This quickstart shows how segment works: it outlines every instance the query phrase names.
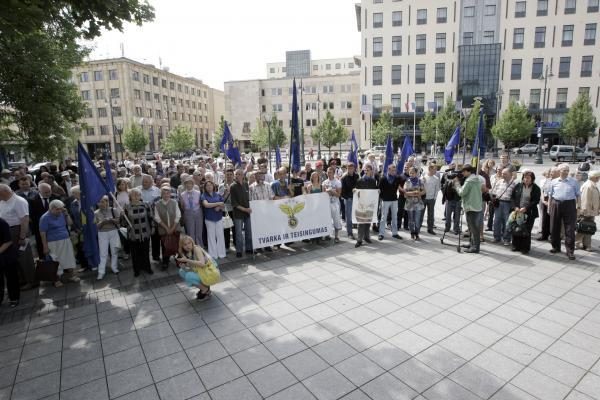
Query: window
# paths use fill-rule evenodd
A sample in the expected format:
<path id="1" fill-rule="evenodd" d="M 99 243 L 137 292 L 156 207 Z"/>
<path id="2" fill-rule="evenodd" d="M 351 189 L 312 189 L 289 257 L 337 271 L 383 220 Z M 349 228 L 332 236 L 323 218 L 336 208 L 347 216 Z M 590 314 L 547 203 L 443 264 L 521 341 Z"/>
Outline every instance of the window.
<path id="1" fill-rule="evenodd" d="M 402 26 L 402 11 L 393 11 L 392 14 L 392 26 Z"/>
<path id="2" fill-rule="evenodd" d="M 530 91 L 529 106 L 530 109 L 540 109 L 541 89 L 531 89 Z"/>
<path id="3" fill-rule="evenodd" d="M 373 4 L 378 4 L 383 3 L 383 0 L 373 0 Z"/>
<path id="4" fill-rule="evenodd" d="M 161 119 L 162 118 L 162 114 L 161 110 L 157 109 L 155 111 L 155 116 L 157 119 Z"/>
<path id="5" fill-rule="evenodd" d="M 161 85 L 163 88 L 167 88 L 167 80 L 163 79 L 161 81 Z"/>
<path id="6" fill-rule="evenodd" d="M 102 108 L 97 108 L 97 114 L 99 118 L 107 117 L 107 109 L 104 107 L 100 107 Z"/>
<path id="7" fill-rule="evenodd" d="M 80 82 L 88 82 L 89 80 L 89 73 L 87 72 L 82 72 L 80 75 Z"/>
<path id="8" fill-rule="evenodd" d="M 90 91 L 88 90 L 85 90 L 81 91 L 81 96 L 82 100 L 91 100 L 90 95 Z"/>
<path id="9" fill-rule="evenodd" d="M 486 5 L 485 8 L 484 15 L 487 16 L 495 16 L 496 14 L 496 5 Z"/>
<path id="10" fill-rule="evenodd" d="M 427 9 L 418 9 L 417 12 L 417 25 L 422 25 L 427 24 Z"/>
<path id="11" fill-rule="evenodd" d="M 181 84 L 177 84 L 177 88 L 178 92 L 182 92 L 182 86 Z"/>
<path id="12" fill-rule="evenodd" d="M 375 86 L 382 85 L 382 66 L 373 66 L 372 77 L 373 85 Z"/>
<path id="13" fill-rule="evenodd" d="M 152 84 L 155 86 L 159 86 L 159 78 L 157 77 L 152 77 Z"/>
<path id="14" fill-rule="evenodd" d="M 189 94 L 189 88 L 188 86 L 184 86 L 184 92 L 185 94 Z"/>
<path id="15" fill-rule="evenodd" d="M 177 112 L 173 112 L 172 115 L 173 113 L 173 120 L 177 120 L 178 119 L 178 115 Z"/>
<path id="16" fill-rule="evenodd" d="M 151 101 L 151 93 L 146 91 L 144 93 L 144 97 L 145 101 Z"/>
<path id="17" fill-rule="evenodd" d="M 425 64 L 416 64 L 415 67 L 415 83 L 418 84 L 424 84 L 425 82 Z"/>
<path id="18" fill-rule="evenodd" d="M 143 117 L 143 112 L 141 107 L 135 107 L 135 115 L 138 117 Z"/>
<path id="19" fill-rule="evenodd" d="M 543 69 L 544 59 L 542 58 L 534 58 L 533 60 L 532 67 L 532 71 L 531 78 L 534 79 L 539 79 L 543 74 Z"/>
<path id="20" fill-rule="evenodd" d="M 381 57 L 383 54 L 383 38 L 381 37 L 374 37 L 373 40 L 373 57 Z"/>
<path id="21" fill-rule="evenodd" d="M 331 64 L 326 64 L 325 67 L 326 70 L 331 70 Z"/>
<path id="22" fill-rule="evenodd" d="M 105 91 L 102 89 L 96 89 L 95 92 L 95 97 L 98 101 L 99 100 L 105 99 Z"/>
<path id="23" fill-rule="evenodd" d="M 327 85 L 323 86 L 323 93 L 334 93 L 334 86 L 332 85 Z"/>
<path id="24" fill-rule="evenodd" d="M 570 69 L 571 57 L 560 57 L 559 70 L 559 78 L 568 78 L 570 75 Z"/>
<path id="25" fill-rule="evenodd" d="M 402 36 L 392 36 L 392 56 L 398 56 L 402 55 Z"/>
<path id="26" fill-rule="evenodd" d="M 88 118 L 93 118 L 93 112 L 91 108 L 87 107 L 85 111 L 85 117 Z"/>
<path id="27" fill-rule="evenodd" d="M 522 60 L 520 59 L 513 59 L 511 65 L 511 80 L 519 80 L 521 79 L 522 65 Z"/>
<path id="28" fill-rule="evenodd" d="M 401 84 L 401 65 L 392 65 L 391 70 L 391 82 L 393 85 L 397 84 Z"/>
<path id="29" fill-rule="evenodd" d="M 484 31 L 483 38 L 483 44 L 490 44 L 494 43 L 495 33 L 494 31 Z"/>
<path id="30" fill-rule="evenodd" d="M 271 67 L 269 71 L 271 74 L 275 73 L 275 68 L 273 67 Z"/>
<path id="31" fill-rule="evenodd" d="M 283 88 L 271 88 L 271 96 L 281 96 L 283 92 L 282 89 Z"/>
<path id="32" fill-rule="evenodd" d="M 445 53 L 446 51 L 446 33 L 437 33 L 436 36 L 436 53 Z"/>
<path id="33" fill-rule="evenodd" d="M 401 95 L 399 94 L 392 94 L 391 97 L 392 113 L 395 114 L 402 112 L 402 106 Z"/>
<path id="34" fill-rule="evenodd" d="M 417 35 L 416 36 L 416 54 L 425 54 L 426 52 L 426 35 L 424 34 L 419 34 Z"/>
<path id="35" fill-rule="evenodd" d="M 137 71 L 132 71 L 132 79 L 135 81 L 139 81 L 139 72 Z"/>
<path id="36" fill-rule="evenodd" d="M 174 97 L 172 97 L 170 98 L 171 102 L 172 105 L 176 105 L 176 98 Z"/>
<path id="37" fill-rule="evenodd" d="M 580 76 L 583 77 L 590 77 L 592 76 L 592 72 L 593 56 L 583 56 L 582 59 L 581 68 L 581 72 Z"/>
<path id="38" fill-rule="evenodd" d="M 509 102 L 518 102 L 520 99 L 520 90 L 518 89 L 511 89 L 509 92 Z"/>
<path id="39" fill-rule="evenodd" d="M 349 110 L 352 109 L 352 102 L 350 101 L 342 101 L 341 104 L 341 109 L 345 110 Z"/>
<path id="40" fill-rule="evenodd" d="M 567 107 L 567 102 L 568 88 L 559 88 L 557 89 L 556 102 L 556 108 L 559 109 L 563 109 Z"/>
<path id="41" fill-rule="evenodd" d="M 598 12 L 599 10 L 599 5 L 600 1 L 598 0 L 588 0 L 587 12 L 589 13 L 594 12 Z"/>
<path id="42" fill-rule="evenodd" d="M 444 106 L 444 93 L 442 92 L 434 92 L 434 101 L 436 105 L 437 109 L 436 111 L 437 111 Z"/>
<path id="43" fill-rule="evenodd" d="M 437 23 L 446 23 L 447 21 L 447 8 L 445 7 L 441 7 L 443 8 L 437 8 Z"/>
<path id="44" fill-rule="evenodd" d="M 118 78 L 118 73 L 116 69 L 113 69 L 108 71 L 109 73 L 109 80 L 117 80 Z"/>
<path id="45" fill-rule="evenodd" d="M 146 74 L 144 74 L 143 77 L 143 82 L 144 84 L 148 84 L 152 83 L 150 81 L 150 76 Z"/>
<path id="46" fill-rule="evenodd" d="M 415 93 L 415 99 L 416 111 L 419 112 L 424 112 L 425 100 L 425 94 L 423 93 Z"/>
<path id="47" fill-rule="evenodd" d="M 586 24 L 584 40 L 584 45 L 595 45 L 596 39 L 596 28 L 597 24 L 595 23 L 588 23 L 590 24 Z"/>
<path id="48" fill-rule="evenodd" d="M 86 129 L 86 136 L 94 136 L 95 134 L 94 129 L 93 127 L 89 127 L 87 128 Z"/>
<path id="49" fill-rule="evenodd" d="M 375 114 L 379 114 L 381 113 L 382 105 L 382 95 L 380 94 L 373 94 L 372 97 L 372 101 L 373 113 Z"/>
<path id="50" fill-rule="evenodd" d="M 524 40 L 524 28 L 515 28 L 513 34 L 513 49 L 521 49 L 523 48 Z"/>
<path id="51" fill-rule="evenodd" d="M 474 17 L 475 15 L 475 7 L 473 6 L 466 6 L 468 7 L 464 7 L 464 16 L 467 17 Z"/>
<path id="52" fill-rule="evenodd" d="M 536 15 L 539 16 L 547 16 L 548 14 L 548 0 L 537 0 L 537 11 Z"/>
<path id="53" fill-rule="evenodd" d="M 473 43 L 473 32 L 464 32 L 463 35 L 463 45 L 472 45 Z"/>
<path id="54" fill-rule="evenodd" d="M 156 92 L 153 96 L 154 98 L 154 102 L 160 102 L 160 95 L 157 93 Z"/>
<path id="55" fill-rule="evenodd" d="M 537 48 L 543 48 L 545 47 L 545 43 L 546 27 L 536 27 L 535 32 L 535 38 L 534 47 Z"/>
<path id="56" fill-rule="evenodd" d="M 445 82 L 445 63 L 436 63 L 435 66 L 435 83 L 441 83 Z"/>
<path id="57" fill-rule="evenodd" d="M 165 104 L 169 103 L 168 102 L 168 96 L 164 95 L 162 97 L 162 102 Z"/>
<path id="58" fill-rule="evenodd" d="M 526 17 L 526 1 L 517 1 L 515 7 L 515 18 L 522 18 Z"/>
<path id="59" fill-rule="evenodd" d="M 335 69 L 341 69 L 341 63 L 336 63 L 335 65 Z"/>
<path id="60" fill-rule="evenodd" d="M 103 135 L 107 135 L 109 134 L 109 130 L 107 125 L 101 125 L 100 128 L 100 134 Z"/>
<path id="61" fill-rule="evenodd" d="M 348 67 L 349 69 L 353 69 L 354 67 L 354 63 L 350 62 L 352 63 L 348 63 Z"/>
<path id="62" fill-rule="evenodd" d="M 121 107 L 117 107 L 119 106 L 115 107 L 112 107 L 112 114 L 114 117 L 118 117 L 122 116 L 122 114 Z"/>
<path id="63" fill-rule="evenodd" d="M 565 6 L 564 13 L 567 14 L 574 14 L 576 11 L 576 0 L 565 0 Z"/>
<path id="64" fill-rule="evenodd" d="M 283 104 L 273 104 L 272 107 L 272 111 L 277 112 L 281 112 L 283 108 L 282 105 Z"/>
<path id="65" fill-rule="evenodd" d="M 169 89 L 171 90 L 175 90 L 175 83 L 173 82 L 169 82 Z"/>
<path id="66" fill-rule="evenodd" d="M 137 89 L 134 89 L 134 98 L 139 100 L 140 98 L 141 100 L 141 91 Z"/>
<path id="67" fill-rule="evenodd" d="M 94 71 L 93 73 L 94 77 L 94 81 L 102 81 L 103 79 L 103 71 Z"/>
<path id="68" fill-rule="evenodd" d="M 563 47 L 568 47 L 572 46 L 573 42 L 573 37 L 574 25 L 563 25 L 562 42 L 563 43 L 561 43 Z"/>
<path id="69" fill-rule="evenodd" d="M 180 107 L 183 107 L 183 99 L 179 98 L 178 101 Z"/>
<path id="70" fill-rule="evenodd" d="M 193 86 L 191 89 L 191 95 L 195 96 L 196 94 L 196 90 Z"/>
<path id="71" fill-rule="evenodd" d="M 383 13 L 373 13 L 373 28 L 382 28 L 383 26 Z"/>
<path id="72" fill-rule="evenodd" d="M 578 94 L 579 95 L 583 95 L 589 98 L 590 92 L 590 87 L 579 87 Z"/>

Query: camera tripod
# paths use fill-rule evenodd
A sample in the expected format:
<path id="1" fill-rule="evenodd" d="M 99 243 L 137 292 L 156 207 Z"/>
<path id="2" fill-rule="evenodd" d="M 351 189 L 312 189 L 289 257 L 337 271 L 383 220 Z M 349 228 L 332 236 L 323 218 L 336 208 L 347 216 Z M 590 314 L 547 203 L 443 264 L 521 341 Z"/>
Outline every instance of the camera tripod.
<path id="1" fill-rule="evenodd" d="M 460 253 L 462 252 L 461 243 L 461 239 L 463 234 L 462 231 L 463 217 L 464 213 L 464 209 L 461 207 L 459 223 L 458 243 L 456 246 L 456 250 L 459 254 Z M 449 243 L 444 243 L 445 239 L 445 235 L 449 232 L 444 229 L 444 233 L 440 239 L 441 244 L 443 245 L 450 246 L 454 246 L 453 244 Z"/>

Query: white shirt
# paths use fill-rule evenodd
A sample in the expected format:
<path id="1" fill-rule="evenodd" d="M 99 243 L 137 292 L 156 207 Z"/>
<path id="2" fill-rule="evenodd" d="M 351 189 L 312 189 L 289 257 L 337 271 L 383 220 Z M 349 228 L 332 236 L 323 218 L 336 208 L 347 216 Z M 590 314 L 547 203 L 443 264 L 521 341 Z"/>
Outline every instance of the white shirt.
<path id="1" fill-rule="evenodd" d="M 324 191 L 328 191 L 330 189 L 336 190 L 338 189 L 341 191 L 342 186 L 341 181 L 335 178 L 332 180 L 328 179 L 324 181 L 322 185 L 324 189 Z M 330 195 L 330 203 L 339 202 L 339 197 L 333 196 Z"/>
<path id="2" fill-rule="evenodd" d="M 10 227 L 20 225 L 22 218 L 29 216 L 29 206 L 27 201 L 21 197 L 13 193 L 11 197 L 8 201 L 0 201 L 0 217 L 6 221 Z"/>

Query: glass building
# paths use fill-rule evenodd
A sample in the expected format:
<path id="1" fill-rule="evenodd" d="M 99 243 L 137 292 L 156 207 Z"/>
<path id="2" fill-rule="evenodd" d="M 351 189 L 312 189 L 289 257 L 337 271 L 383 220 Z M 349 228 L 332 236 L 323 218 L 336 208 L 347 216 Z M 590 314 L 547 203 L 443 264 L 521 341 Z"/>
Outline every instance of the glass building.
<path id="1" fill-rule="evenodd" d="M 492 44 L 463 45 L 459 46 L 458 87 L 457 89 L 458 99 L 462 101 L 463 107 L 468 108 L 473 104 L 475 97 L 481 97 L 486 115 L 495 115 L 497 106 L 497 95 L 499 83 L 499 79 L 501 56 L 501 44 L 495 43 Z"/>

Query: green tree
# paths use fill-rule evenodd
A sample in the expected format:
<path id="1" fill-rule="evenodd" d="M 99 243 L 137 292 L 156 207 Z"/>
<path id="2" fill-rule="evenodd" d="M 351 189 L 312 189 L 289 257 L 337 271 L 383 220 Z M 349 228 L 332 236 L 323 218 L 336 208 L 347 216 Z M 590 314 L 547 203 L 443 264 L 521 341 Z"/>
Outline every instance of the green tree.
<path id="1" fill-rule="evenodd" d="M 451 97 L 448 97 L 444 106 L 437 114 L 437 116 L 429 112 L 427 112 L 425 116 L 421 121 L 419 125 L 422 133 L 422 140 L 425 142 L 436 142 L 439 144 L 445 144 L 454 132 L 460 121 L 460 117 L 455 108 L 455 104 Z"/>
<path id="2" fill-rule="evenodd" d="M 481 106 L 480 100 L 475 100 L 473 107 L 469 116 L 467 120 L 465 132 L 466 138 L 471 141 L 473 141 L 477 133 L 478 128 L 479 124 L 479 113 Z M 486 119 L 486 117 L 484 114 L 484 124 Z"/>
<path id="3" fill-rule="evenodd" d="M 504 144 L 505 149 L 513 147 L 518 145 L 529 138 L 535 125 L 535 122 L 528 113 L 528 109 L 525 105 L 521 105 L 514 101 L 510 101 L 508 108 L 503 113 L 497 122 L 492 128 L 492 134 L 495 139 L 501 140 Z"/>
<path id="4" fill-rule="evenodd" d="M 135 0 L 88 1 L 64 0 L 4 0 L 0 17 L 0 99 L 0 142 L 22 144 L 26 150 L 39 158 L 55 158 L 62 152 L 78 128 L 78 122 L 83 115 L 84 107 L 75 86 L 70 82 L 72 69 L 81 64 L 88 51 L 81 42 L 99 36 L 102 30 L 122 29 L 124 23 L 134 22 L 139 25 L 154 18 L 153 8 L 145 1 Z"/>
<path id="5" fill-rule="evenodd" d="M 594 137 L 595 135 L 594 131 L 598 125 L 588 96 L 584 94 L 580 94 L 576 100 L 571 106 L 565 116 L 560 132 L 561 136 L 568 142 L 575 144 L 579 144 L 587 141 L 589 137 Z"/>
<path id="6" fill-rule="evenodd" d="M 270 120 L 268 121 L 268 125 L 259 119 L 256 120 L 256 126 L 251 134 L 252 142 L 260 149 L 268 148 L 269 144 L 269 128 L 271 135 L 271 148 L 273 149 L 277 146 L 282 147 L 287 141 L 287 136 L 279 123 L 277 116 L 273 113 Z"/>
<path id="7" fill-rule="evenodd" d="M 194 148 L 196 143 L 195 138 L 190 128 L 178 125 L 170 131 L 168 135 L 164 141 L 162 146 L 167 153 L 180 153 L 188 151 Z"/>
<path id="8" fill-rule="evenodd" d="M 399 141 L 402 134 L 402 126 L 394 126 L 391 113 L 388 111 L 384 111 L 374 125 L 371 135 L 373 145 L 382 145 L 386 143 L 387 137 L 391 134 L 393 141 Z"/>
<path id="9" fill-rule="evenodd" d="M 328 148 L 329 152 L 331 152 L 331 148 L 338 144 L 348 140 L 348 132 L 342 125 L 337 122 L 331 113 L 328 110 L 325 117 L 311 134 L 313 141 L 320 142 L 324 146 Z"/>
<path id="10" fill-rule="evenodd" d="M 213 145 L 214 151 L 218 152 L 220 151 L 219 147 L 223 136 L 224 127 L 225 123 L 224 117 L 225 116 L 221 115 L 218 128 L 215 131 L 213 137 Z"/>
<path id="11" fill-rule="evenodd" d="M 145 134 L 142 129 L 139 125 L 134 123 L 130 128 L 123 133 L 122 138 L 124 147 L 135 154 L 139 153 L 144 151 L 149 142 L 149 138 Z"/>

